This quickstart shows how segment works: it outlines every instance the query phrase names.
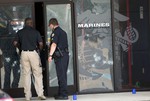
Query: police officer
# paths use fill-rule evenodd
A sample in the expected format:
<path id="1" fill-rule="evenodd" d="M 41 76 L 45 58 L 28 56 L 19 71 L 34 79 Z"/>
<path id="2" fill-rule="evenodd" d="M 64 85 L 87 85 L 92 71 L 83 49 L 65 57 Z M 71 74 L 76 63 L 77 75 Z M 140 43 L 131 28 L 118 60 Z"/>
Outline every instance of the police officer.
<path id="1" fill-rule="evenodd" d="M 17 32 L 17 35 L 15 39 L 14 44 L 16 47 L 19 43 L 20 44 L 21 54 L 21 61 L 23 69 L 24 83 L 24 89 L 26 100 L 28 101 L 30 100 L 32 96 L 31 91 L 31 71 L 33 75 L 35 80 L 35 87 L 38 97 L 38 99 L 42 100 L 46 100 L 46 98 L 43 93 L 44 92 L 43 87 L 43 83 L 42 78 L 43 80 L 42 72 L 42 68 L 40 62 L 40 58 L 36 50 L 37 48 L 42 49 L 43 45 L 42 39 L 39 32 L 33 28 L 33 23 L 31 18 L 26 18 L 25 21 L 25 27 Z"/>
<path id="2" fill-rule="evenodd" d="M 69 58 L 68 45 L 68 41 L 66 32 L 60 28 L 58 22 L 56 18 L 51 18 L 49 21 L 49 26 L 52 31 L 51 38 L 50 50 L 49 54 L 49 58 L 48 59 L 50 63 L 54 57 L 54 59 L 56 67 L 56 71 L 57 75 L 59 88 L 58 89 L 58 95 L 55 96 L 55 99 L 58 100 L 66 100 L 68 99 L 67 90 L 67 73 Z"/>

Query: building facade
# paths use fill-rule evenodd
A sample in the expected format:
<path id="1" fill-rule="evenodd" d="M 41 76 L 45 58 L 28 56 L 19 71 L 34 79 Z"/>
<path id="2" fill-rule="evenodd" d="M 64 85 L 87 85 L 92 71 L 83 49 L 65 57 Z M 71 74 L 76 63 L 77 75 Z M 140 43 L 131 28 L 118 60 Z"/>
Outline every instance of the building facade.
<path id="1" fill-rule="evenodd" d="M 20 57 L 17 50 L 12 44 L 13 39 L 17 31 L 23 28 L 24 24 L 24 20 L 26 17 L 30 17 L 34 19 L 34 25 L 36 29 L 40 31 L 42 37 L 44 42 L 44 49 L 40 53 L 41 60 L 43 69 L 43 80 L 45 92 L 46 96 L 51 96 L 55 94 L 57 90 L 57 77 L 55 72 L 54 63 L 49 64 L 47 60 L 48 55 L 48 51 L 50 40 L 51 31 L 48 27 L 48 22 L 50 18 L 55 17 L 58 19 L 60 25 L 67 33 L 69 41 L 69 56 L 70 56 L 68 73 L 68 84 L 69 94 L 80 93 L 99 93 L 108 92 L 129 91 L 134 88 L 138 90 L 149 90 L 150 86 L 150 80 L 148 79 L 150 76 L 150 52 L 149 54 L 150 49 L 149 38 L 150 40 L 149 29 L 149 0 L 80 0 L 12 0 L 7 0 L 3 1 L 0 1 L 0 53 L 3 57 L 1 62 L 4 64 L 0 71 L 1 76 L 0 81 L 0 88 L 4 90 L 14 97 L 20 97 L 24 96 L 23 92 L 23 88 L 22 69 L 20 62 Z M 32 90 L 35 96 L 34 86 Z M 14 87 L 14 81 L 16 85 Z M 13 93 L 17 91 L 17 93 Z M 33 82 L 34 85 L 34 79 Z"/>

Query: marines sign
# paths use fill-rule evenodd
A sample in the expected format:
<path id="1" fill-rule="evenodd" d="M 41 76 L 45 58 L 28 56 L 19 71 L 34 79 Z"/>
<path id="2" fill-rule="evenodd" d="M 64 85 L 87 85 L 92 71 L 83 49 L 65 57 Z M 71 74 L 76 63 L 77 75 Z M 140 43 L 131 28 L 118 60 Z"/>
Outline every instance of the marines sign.
<path id="1" fill-rule="evenodd" d="M 86 23 L 84 24 L 78 24 L 78 28 L 100 28 L 103 27 L 101 28 L 106 27 L 110 27 L 110 23 Z"/>

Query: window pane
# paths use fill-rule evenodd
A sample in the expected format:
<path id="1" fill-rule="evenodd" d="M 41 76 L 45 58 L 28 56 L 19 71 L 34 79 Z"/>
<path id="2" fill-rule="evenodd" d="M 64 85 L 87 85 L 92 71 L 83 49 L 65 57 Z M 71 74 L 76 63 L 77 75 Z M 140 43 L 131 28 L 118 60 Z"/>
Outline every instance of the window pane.
<path id="1" fill-rule="evenodd" d="M 47 25 L 45 26 L 48 26 L 48 22 L 50 18 L 54 18 L 53 17 L 57 18 L 58 21 L 61 28 L 67 32 L 68 39 L 69 49 L 69 65 L 67 74 L 68 80 L 68 85 L 73 85 L 74 83 L 73 74 L 74 76 L 73 69 L 73 54 L 72 39 L 72 30 L 71 15 L 71 5 L 69 4 L 55 4 L 53 5 L 48 5 L 47 4 L 46 9 Z M 50 63 L 49 66 L 49 85 L 53 87 L 53 86 L 57 86 L 57 82 L 58 83 L 56 74 L 55 67 L 54 63 Z M 50 34 L 52 33 L 50 29 L 48 28 L 50 27 L 47 27 L 47 44 L 49 47 L 50 38 Z"/>
<path id="2" fill-rule="evenodd" d="M 2 51 L 2 55 L 3 57 L 2 61 L 4 64 L 3 68 L 1 68 L 1 88 L 14 88 L 23 87 L 22 79 L 22 75 L 20 61 L 20 56 L 19 54 L 18 49 L 15 48 L 12 43 L 14 38 L 17 31 L 23 28 L 24 23 L 24 19 L 27 17 L 32 17 L 32 5 L 0 5 L 0 50 Z"/>

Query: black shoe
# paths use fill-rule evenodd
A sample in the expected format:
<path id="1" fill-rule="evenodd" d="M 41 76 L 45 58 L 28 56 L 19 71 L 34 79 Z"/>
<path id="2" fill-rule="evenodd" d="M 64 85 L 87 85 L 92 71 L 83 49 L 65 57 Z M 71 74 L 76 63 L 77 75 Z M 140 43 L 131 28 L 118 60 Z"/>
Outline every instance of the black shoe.
<path id="1" fill-rule="evenodd" d="M 54 96 L 55 100 L 68 100 L 68 96 L 64 96 L 58 95 L 60 96 Z"/>

